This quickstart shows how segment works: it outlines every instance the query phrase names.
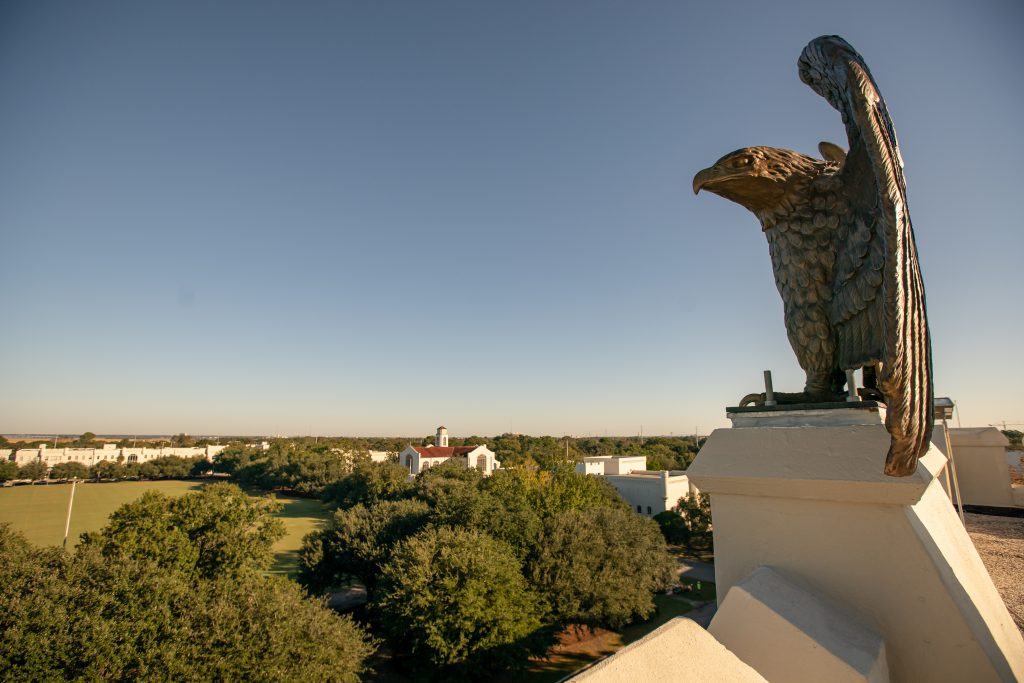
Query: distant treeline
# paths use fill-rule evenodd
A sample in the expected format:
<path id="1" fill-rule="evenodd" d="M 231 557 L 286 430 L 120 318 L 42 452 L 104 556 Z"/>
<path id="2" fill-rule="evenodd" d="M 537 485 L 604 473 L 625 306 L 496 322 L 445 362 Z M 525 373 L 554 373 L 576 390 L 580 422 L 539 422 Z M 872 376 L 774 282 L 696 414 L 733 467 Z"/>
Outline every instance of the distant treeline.
<path id="1" fill-rule="evenodd" d="M 307 495 L 320 495 L 329 484 L 346 476 L 355 464 L 368 459 L 369 449 L 396 453 L 410 444 L 396 439 L 327 439 L 299 438 L 273 440 L 268 450 L 255 446 L 240 444 L 230 446 L 215 457 L 213 467 L 215 471 L 232 475 L 239 482 L 270 490 L 284 489 Z M 627 437 L 590 437 L 578 439 L 506 434 L 491 438 L 474 436 L 449 439 L 450 446 L 486 444 L 495 453 L 505 468 L 533 467 L 548 471 L 590 456 L 646 456 L 648 470 L 679 470 L 688 468 L 697 451 L 697 444 L 692 437 L 653 437 L 644 439 Z M 434 442 L 432 436 L 423 438 L 415 443 L 424 445 Z"/>
<path id="2" fill-rule="evenodd" d="M 686 469 L 700 448 L 694 436 L 669 436 L 635 437 L 610 436 L 568 437 L 540 436 L 507 433 L 493 437 L 473 436 L 449 438 L 450 446 L 485 445 L 495 453 L 504 466 L 516 466 L 532 463 L 546 469 L 566 460 L 577 462 L 588 456 L 646 456 L 649 470 Z M 348 453 L 364 453 L 372 450 L 397 453 L 409 445 L 425 446 L 434 443 L 434 434 L 418 437 L 307 437 L 273 438 L 250 436 L 196 438 L 182 433 L 163 440 L 171 446 L 184 447 L 223 444 L 238 446 L 267 442 L 273 445 L 286 444 L 280 448 L 321 452 L 340 451 Z M 59 438 L 56 447 L 101 447 L 105 442 L 90 431 L 74 439 Z M 45 444 L 53 448 L 53 440 L 40 439 L 30 442 L 12 442 L 0 435 L 0 448 L 33 448 Z M 126 438 L 117 442 L 117 447 L 131 447 L 134 439 Z"/>

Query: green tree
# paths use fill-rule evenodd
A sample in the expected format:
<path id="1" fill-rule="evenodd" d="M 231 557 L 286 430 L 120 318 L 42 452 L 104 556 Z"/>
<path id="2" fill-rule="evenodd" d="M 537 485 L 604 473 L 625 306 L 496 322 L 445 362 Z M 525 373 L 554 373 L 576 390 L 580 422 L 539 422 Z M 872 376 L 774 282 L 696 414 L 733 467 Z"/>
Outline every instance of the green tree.
<path id="1" fill-rule="evenodd" d="M 204 457 L 200 457 L 193 459 L 189 474 L 190 477 L 199 477 L 207 475 L 213 471 L 213 463 L 208 459 Z"/>
<path id="2" fill-rule="evenodd" d="M 250 497 L 233 484 L 218 483 L 177 498 L 172 498 L 157 492 L 147 492 L 136 501 L 126 504 L 111 514 L 108 526 L 96 533 L 83 535 L 83 543 L 99 547 L 106 557 L 152 561 L 160 567 L 206 578 L 268 568 L 272 558 L 272 544 L 284 535 L 283 522 L 270 516 L 281 504 L 271 499 Z"/>
<path id="3" fill-rule="evenodd" d="M 686 526 L 681 516 L 675 509 L 663 511 L 652 518 L 658 525 L 667 543 L 674 544 L 685 544 L 688 535 Z"/>
<path id="4" fill-rule="evenodd" d="M 654 610 L 653 594 L 671 585 L 676 575 L 676 565 L 656 524 L 648 519 L 621 508 L 595 508 L 587 510 L 570 510 L 551 517 L 545 525 L 544 536 L 528 569 L 532 583 L 546 595 L 559 621 L 564 624 L 576 623 L 617 629 L 637 619 L 647 618 Z"/>
<path id="5" fill-rule="evenodd" d="M 122 478 L 124 474 L 123 466 L 120 463 L 112 461 L 102 460 L 92 466 L 90 469 L 91 476 L 97 480 Z"/>
<path id="6" fill-rule="evenodd" d="M 79 447 L 87 447 L 95 445 L 96 436 L 92 431 L 87 431 L 77 438 L 77 439 L 73 444 Z"/>
<path id="7" fill-rule="evenodd" d="M 105 557 L 96 547 L 82 546 L 72 555 L 56 548 L 34 549 L 20 536 L 0 527 L 0 656 L 0 677 L 4 680 L 206 681 L 211 680 L 283 681 L 288 680 L 358 681 L 372 647 L 363 631 L 347 618 L 337 616 L 317 602 L 303 597 L 299 588 L 286 579 L 265 577 L 255 573 L 195 581 L 143 559 Z"/>
<path id="8" fill-rule="evenodd" d="M 378 463 L 366 461 L 356 465 L 350 474 L 326 487 L 322 497 L 325 501 L 343 508 L 350 507 L 359 504 L 370 504 L 384 500 L 396 500 L 408 497 L 412 488 L 408 481 L 410 475 L 406 469 L 395 463 L 388 462 Z"/>
<path id="9" fill-rule="evenodd" d="M 672 511 L 680 518 L 675 523 L 677 540 L 671 542 L 682 543 L 690 550 L 711 548 L 713 544 L 713 535 L 710 496 L 702 493 L 690 493 L 679 499 L 677 505 Z"/>
<path id="10" fill-rule="evenodd" d="M 194 438 L 185 433 L 180 433 L 171 437 L 171 444 L 175 447 L 192 447 L 195 443 Z"/>
<path id="11" fill-rule="evenodd" d="M 18 478 L 24 479 L 39 480 L 45 478 L 47 471 L 47 466 L 41 462 L 37 461 L 33 461 L 25 464 L 20 467 L 18 473 Z"/>
<path id="12" fill-rule="evenodd" d="M 65 462 L 54 465 L 51 469 L 50 474 L 50 478 L 55 479 L 69 479 L 74 478 L 83 479 L 89 476 L 89 468 L 83 464 L 78 462 Z"/>
<path id="13" fill-rule="evenodd" d="M 443 527 L 427 529 L 397 545 L 384 569 L 378 610 L 383 625 L 395 644 L 437 666 L 451 667 L 447 677 L 475 677 L 497 669 L 521 666 L 530 654 L 543 652 L 548 642 L 546 633 L 542 627 L 545 610 L 541 598 L 526 585 L 517 559 L 509 546 L 480 532 Z"/>
<path id="14" fill-rule="evenodd" d="M 193 459 L 174 456 L 165 456 L 142 463 L 139 467 L 140 476 L 151 479 L 174 478 L 185 478 L 190 475 L 193 467 Z"/>
<path id="15" fill-rule="evenodd" d="M 540 514 L 534 509 L 535 501 L 526 496 L 497 495 L 485 486 L 478 474 L 476 482 L 436 477 L 415 482 L 419 495 L 429 503 L 432 509 L 431 520 L 435 525 L 477 529 L 509 544 L 521 560 L 531 553 L 540 537 L 543 524 Z"/>
<path id="16" fill-rule="evenodd" d="M 254 463 L 266 459 L 263 453 L 259 448 L 237 444 L 228 447 L 214 457 L 214 471 L 233 475 L 249 467 Z"/>
<path id="17" fill-rule="evenodd" d="M 424 502 L 412 500 L 382 501 L 369 506 L 359 504 L 347 509 L 340 509 L 335 512 L 326 528 L 305 537 L 300 554 L 300 568 L 299 581 L 314 594 L 342 584 L 347 578 L 354 578 L 365 586 L 371 600 L 379 575 L 388 563 L 394 544 L 421 530 L 428 521 L 430 509 Z"/>
<path id="18" fill-rule="evenodd" d="M 0 481 L 6 481 L 18 478 L 19 469 L 16 463 L 8 460 L 0 460 Z"/>
<path id="19" fill-rule="evenodd" d="M 578 474 L 569 465 L 563 465 L 552 471 L 543 471 L 533 468 L 520 468 L 497 471 L 483 483 L 484 488 L 504 501 L 515 502 L 508 507 L 517 507 L 524 502 L 545 518 L 557 513 L 569 510 L 579 510 L 597 507 L 606 507 L 626 509 L 627 505 L 622 499 L 615 488 L 603 478 Z"/>
<path id="20" fill-rule="evenodd" d="M 307 494 L 321 495 L 329 484 L 347 476 L 351 469 L 350 459 L 347 455 L 322 448 L 289 448 L 271 454 L 266 463 L 260 476 L 255 483 L 267 488 L 281 487 Z"/>

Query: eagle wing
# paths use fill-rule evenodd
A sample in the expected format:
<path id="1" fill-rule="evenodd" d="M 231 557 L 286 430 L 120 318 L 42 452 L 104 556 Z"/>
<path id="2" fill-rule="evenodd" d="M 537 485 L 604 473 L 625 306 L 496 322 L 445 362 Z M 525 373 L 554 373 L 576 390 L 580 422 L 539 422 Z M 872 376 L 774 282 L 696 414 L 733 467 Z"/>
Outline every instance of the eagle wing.
<path id="1" fill-rule="evenodd" d="M 847 204 L 837 241 L 837 258 L 830 316 L 836 329 L 840 366 L 847 369 L 880 362 L 879 385 L 887 404 L 886 427 L 892 437 L 884 471 L 891 476 L 908 476 L 916 470 L 917 460 L 928 451 L 934 421 L 931 353 L 923 286 L 906 198 L 903 166 L 891 119 L 864 59 L 839 36 L 823 36 L 809 43 L 798 59 L 800 78 L 841 113 L 851 147 L 840 173 Z"/>

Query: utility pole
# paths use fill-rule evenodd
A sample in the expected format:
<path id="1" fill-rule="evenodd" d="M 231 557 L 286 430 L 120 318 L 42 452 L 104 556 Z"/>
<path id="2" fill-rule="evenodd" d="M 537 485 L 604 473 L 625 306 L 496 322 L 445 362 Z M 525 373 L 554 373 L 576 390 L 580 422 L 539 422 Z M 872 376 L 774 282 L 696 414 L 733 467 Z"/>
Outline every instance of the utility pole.
<path id="1" fill-rule="evenodd" d="M 67 541 L 69 532 L 70 522 L 77 479 L 72 479 L 72 485 L 67 512 L 66 520 L 63 543 L 63 548 L 66 548 Z"/>

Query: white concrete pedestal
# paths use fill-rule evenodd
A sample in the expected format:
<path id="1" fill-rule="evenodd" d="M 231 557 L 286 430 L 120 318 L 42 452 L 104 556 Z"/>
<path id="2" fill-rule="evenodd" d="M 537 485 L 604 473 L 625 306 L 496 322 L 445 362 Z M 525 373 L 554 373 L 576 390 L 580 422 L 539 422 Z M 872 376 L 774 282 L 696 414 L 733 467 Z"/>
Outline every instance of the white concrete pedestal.
<path id="1" fill-rule="evenodd" d="M 700 491 L 711 494 L 715 546 L 717 589 L 720 603 L 731 587 L 762 566 L 768 565 L 849 611 L 883 638 L 892 681 L 1024 681 L 1024 642 L 936 477 L 946 460 L 934 446 L 911 477 L 891 478 L 881 473 L 890 437 L 882 424 L 825 427 L 754 427 L 716 430 L 687 472 Z"/>

